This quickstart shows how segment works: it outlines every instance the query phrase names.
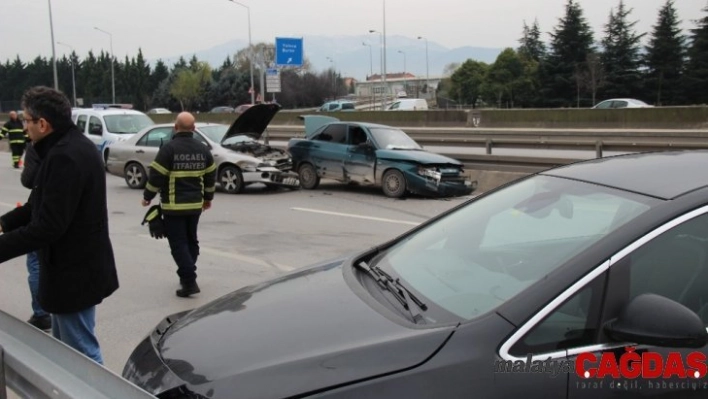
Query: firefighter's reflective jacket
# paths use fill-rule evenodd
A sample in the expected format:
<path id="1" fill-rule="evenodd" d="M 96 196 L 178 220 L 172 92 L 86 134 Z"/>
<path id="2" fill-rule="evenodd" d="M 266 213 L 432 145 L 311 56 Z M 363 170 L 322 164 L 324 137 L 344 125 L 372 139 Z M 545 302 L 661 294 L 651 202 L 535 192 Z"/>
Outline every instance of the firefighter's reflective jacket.
<path id="1" fill-rule="evenodd" d="M 18 119 L 13 120 L 11 119 L 5 123 L 1 130 L 0 129 L 0 134 L 5 138 L 12 144 L 23 144 L 26 142 L 26 138 L 22 122 Z"/>
<path id="2" fill-rule="evenodd" d="M 147 200 L 151 200 L 160 192 L 162 210 L 164 214 L 193 214 L 202 212 L 203 201 L 212 201 L 215 191 L 216 169 L 213 157 L 208 147 L 201 142 L 193 138 L 193 132 L 177 132 L 170 141 L 161 147 L 154 161 L 150 164 L 149 177 L 143 196 Z"/>

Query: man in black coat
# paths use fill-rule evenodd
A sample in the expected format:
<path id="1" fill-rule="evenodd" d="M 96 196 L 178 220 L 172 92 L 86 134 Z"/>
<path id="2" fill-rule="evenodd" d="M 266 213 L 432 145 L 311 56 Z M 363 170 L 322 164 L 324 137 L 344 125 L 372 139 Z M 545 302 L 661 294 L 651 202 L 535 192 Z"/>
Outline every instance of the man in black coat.
<path id="1" fill-rule="evenodd" d="M 99 363 L 103 362 L 99 345 L 95 333 L 95 307 L 119 287 L 112 247 L 109 237 L 105 173 L 101 157 L 93 143 L 80 132 L 71 120 L 71 104 L 61 92 L 45 87 L 33 87 L 24 94 L 22 100 L 27 131 L 41 162 L 39 166 L 28 202 L 0 217 L 0 263 L 35 250 L 39 251 L 40 264 L 39 301 L 42 308 L 52 314 L 52 335 Z"/>

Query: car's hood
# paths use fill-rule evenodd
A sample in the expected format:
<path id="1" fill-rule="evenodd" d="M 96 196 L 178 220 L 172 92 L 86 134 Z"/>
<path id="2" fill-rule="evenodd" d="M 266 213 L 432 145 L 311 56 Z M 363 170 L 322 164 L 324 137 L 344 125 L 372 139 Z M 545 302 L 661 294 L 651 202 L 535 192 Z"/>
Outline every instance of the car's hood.
<path id="1" fill-rule="evenodd" d="M 189 389 L 212 398 L 288 397 L 411 368 L 424 363 L 449 337 L 453 327 L 415 329 L 395 322 L 376 311 L 353 292 L 343 275 L 341 261 L 300 271 L 263 284 L 244 288 L 185 315 L 170 328 L 158 344 L 164 363 L 187 384 Z"/>
<path id="2" fill-rule="evenodd" d="M 378 159 L 384 159 L 400 161 L 412 161 L 424 164 L 445 164 L 459 166 L 463 165 L 461 162 L 449 157 L 443 155 L 422 150 L 394 150 L 380 149 L 375 151 Z"/>
<path id="3" fill-rule="evenodd" d="M 280 105 L 273 103 L 267 104 L 257 104 L 249 108 L 238 116 L 236 120 L 231 125 L 222 139 L 222 142 L 231 137 L 239 135 L 246 135 L 257 140 L 259 139 L 277 112 L 281 109 Z"/>
<path id="4" fill-rule="evenodd" d="M 300 115 L 299 119 L 303 120 L 305 128 L 305 137 L 309 138 L 321 127 L 327 124 L 341 121 L 337 118 L 328 116 L 318 115 Z"/>

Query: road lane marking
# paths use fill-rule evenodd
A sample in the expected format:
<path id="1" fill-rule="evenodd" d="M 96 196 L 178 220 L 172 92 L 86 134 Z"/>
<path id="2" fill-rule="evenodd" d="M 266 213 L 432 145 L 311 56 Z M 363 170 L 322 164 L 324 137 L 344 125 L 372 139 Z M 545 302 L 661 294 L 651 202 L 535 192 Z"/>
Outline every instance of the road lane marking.
<path id="1" fill-rule="evenodd" d="M 292 210 L 299 211 L 315 213 L 328 215 L 345 217 L 376 221 L 385 222 L 389 223 L 402 224 L 414 226 L 417 226 L 421 223 L 415 222 L 375 217 L 335 212 L 314 209 L 293 207 Z"/>
<path id="2" fill-rule="evenodd" d="M 268 262 L 264 260 L 241 254 L 237 252 L 225 251 L 220 250 L 203 246 L 200 246 L 200 252 L 235 260 L 245 262 L 264 267 L 274 267 L 284 272 L 288 272 L 294 270 L 295 268 L 290 266 L 281 264 Z M 151 239 L 153 238 L 149 235 L 140 234 L 139 237 L 143 237 Z M 167 247 L 169 244 L 167 240 L 163 241 Z"/>

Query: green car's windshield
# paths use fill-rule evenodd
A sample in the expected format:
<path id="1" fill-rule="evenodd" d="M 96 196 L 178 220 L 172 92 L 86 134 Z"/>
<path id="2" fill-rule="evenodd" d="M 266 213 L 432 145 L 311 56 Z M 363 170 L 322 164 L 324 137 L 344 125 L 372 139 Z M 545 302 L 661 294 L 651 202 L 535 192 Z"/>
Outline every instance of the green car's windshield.
<path id="1" fill-rule="evenodd" d="M 155 124 L 153 120 L 146 115 L 140 114 L 120 114 L 116 115 L 105 115 L 104 118 L 106 125 L 107 132 L 118 134 L 134 134 L 149 126 L 151 126 Z"/>
<path id="2" fill-rule="evenodd" d="M 402 130 L 383 127 L 370 127 L 370 131 L 377 146 L 381 149 L 421 149 L 420 145 L 411 138 L 404 132 Z"/>
<path id="3" fill-rule="evenodd" d="M 216 124 L 214 125 L 210 125 L 197 128 L 212 141 L 218 143 L 220 143 L 224 136 L 228 130 L 229 126 L 225 125 Z"/>
<path id="4" fill-rule="evenodd" d="M 463 320 L 475 318 L 499 306 L 605 236 L 650 208 L 650 204 L 660 201 L 639 195 L 576 181 L 545 176 L 536 176 L 489 195 L 467 205 L 403 240 L 385 252 L 373 262 L 384 269 L 391 268 L 399 275 L 407 286 L 423 296 L 423 302 L 431 302 Z"/>

